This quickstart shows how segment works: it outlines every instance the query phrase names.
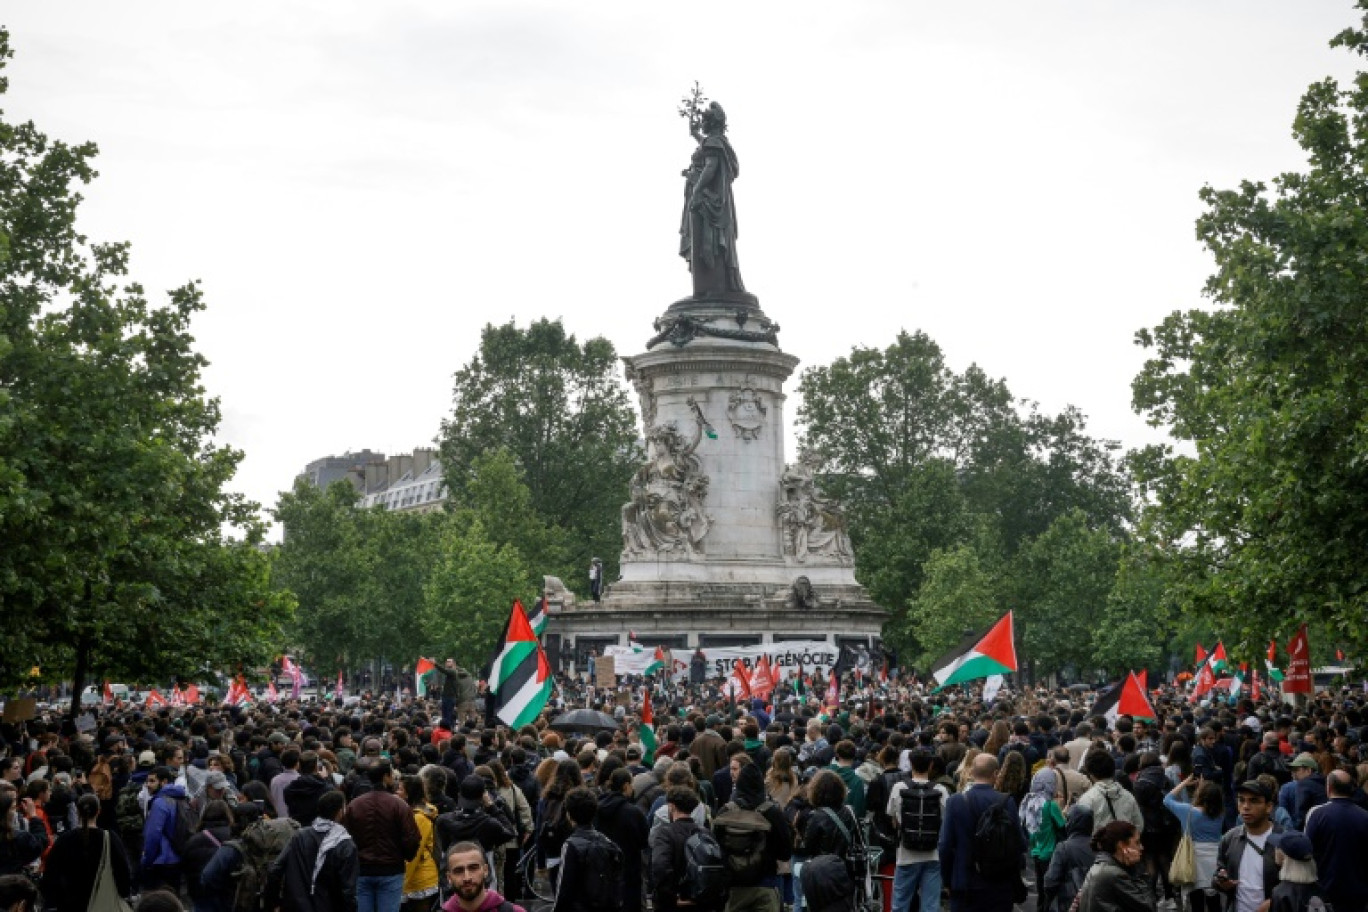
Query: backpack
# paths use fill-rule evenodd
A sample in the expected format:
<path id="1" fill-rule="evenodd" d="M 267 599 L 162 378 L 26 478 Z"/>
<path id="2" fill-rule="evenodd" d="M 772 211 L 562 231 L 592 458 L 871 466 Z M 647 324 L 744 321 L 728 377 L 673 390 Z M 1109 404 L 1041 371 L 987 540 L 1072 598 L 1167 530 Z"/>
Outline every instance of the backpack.
<path id="1" fill-rule="evenodd" d="M 764 855 L 771 828 L 770 821 L 763 815 L 765 810 L 774 806 L 773 802 L 766 801 L 753 810 L 743 809 L 734 803 L 728 803 L 713 822 L 713 833 L 723 852 L 731 883 L 749 885 L 758 880 L 763 874 Z"/>
<path id="2" fill-rule="evenodd" d="M 242 857 L 242 863 L 232 876 L 237 879 L 232 904 L 233 912 L 261 912 L 262 894 L 266 883 L 268 868 L 278 857 L 299 827 L 297 822 L 289 818 L 271 820 L 261 819 L 250 825 L 239 838 L 226 843 L 237 849 Z"/>
<path id="3" fill-rule="evenodd" d="M 138 799 L 141 788 L 141 783 L 130 782 L 118 794 L 115 805 L 115 813 L 120 833 L 126 839 L 135 839 L 141 844 L 142 833 L 145 821 L 144 815 Z"/>
<path id="4" fill-rule="evenodd" d="M 1280 753 L 1275 757 L 1261 751 L 1252 756 L 1248 763 L 1248 778 L 1255 778 L 1261 774 L 1269 774 L 1274 776 L 1280 786 L 1291 780 L 1291 773 L 1286 760 Z"/>
<path id="5" fill-rule="evenodd" d="M 720 907 L 726 899 L 728 882 L 728 869 L 721 846 L 716 838 L 706 830 L 698 829 L 687 838 L 684 845 L 685 868 L 680 887 L 680 897 L 688 900 L 697 906 Z"/>
<path id="6" fill-rule="evenodd" d="M 942 806 L 941 795 L 935 784 L 929 782 L 911 781 L 906 784 L 902 793 L 900 810 L 901 846 L 905 849 L 913 851 L 930 851 L 937 848 L 942 821 Z"/>
<path id="7" fill-rule="evenodd" d="M 176 855 L 183 858 L 187 844 L 196 831 L 195 824 L 195 814 L 186 797 L 172 798 L 168 797 L 164 800 L 170 801 L 174 819 L 168 841 Z"/>
<path id="8" fill-rule="evenodd" d="M 972 856 L 975 871 L 983 878 L 991 882 L 1003 882 L 1018 877 L 1020 849 L 1018 823 L 1006 809 L 1009 797 L 1005 796 L 981 813 L 976 824 L 972 840 Z"/>
<path id="9" fill-rule="evenodd" d="M 583 891 L 574 898 L 577 905 L 607 912 L 619 912 L 623 906 L 622 885 L 624 881 L 624 855 L 620 847 L 602 833 L 592 830 L 576 830 L 566 841 L 566 847 L 575 846 L 587 870 L 578 874 Z"/>
<path id="10" fill-rule="evenodd" d="M 833 910 L 855 910 L 856 882 L 850 874 L 846 866 L 838 856 L 828 854 L 815 857 L 803 863 L 799 879 L 805 905 L 815 912 L 829 912 Z"/>

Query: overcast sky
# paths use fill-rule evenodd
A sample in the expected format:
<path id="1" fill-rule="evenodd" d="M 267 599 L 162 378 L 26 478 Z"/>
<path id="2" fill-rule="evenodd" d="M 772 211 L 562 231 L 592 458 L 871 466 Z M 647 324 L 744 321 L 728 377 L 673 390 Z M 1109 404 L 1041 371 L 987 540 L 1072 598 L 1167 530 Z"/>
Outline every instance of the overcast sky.
<path id="1" fill-rule="evenodd" d="M 1175 309 L 1197 306 L 1212 262 L 1194 238 L 1200 191 L 1303 166 L 1289 130 L 1298 98 L 1312 80 L 1352 75 L 1356 59 L 1326 41 L 1358 18 L 1349 0 L 1084 2 L 482 2 L 31 2 L 6 5 L 14 50 L 6 117 L 32 120 L 56 139 L 98 142 L 100 178 L 87 190 L 81 225 L 93 239 L 132 241 L 134 277 L 158 293 L 194 277 L 203 281 L 209 307 L 194 327 L 225 415 L 221 437 L 247 453 L 236 484 L 268 508 L 310 459 L 367 447 L 392 453 L 431 443 L 450 404 L 451 374 L 473 355 L 484 323 L 560 317 L 576 336 L 606 335 L 623 355 L 642 351 L 656 315 L 691 288 L 677 251 L 682 179 L 692 142 L 675 106 L 695 78 L 726 108 L 742 171 L 736 186 L 742 276 L 781 329 L 781 347 L 813 366 L 919 328 L 938 341 L 957 370 L 975 362 L 1051 412 L 1073 403 L 1089 414 L 1092 433 L 1134 446 L 1157 438 L 1130 409 L 1130 382 L 1144 358 L 1132 335 Z"/>

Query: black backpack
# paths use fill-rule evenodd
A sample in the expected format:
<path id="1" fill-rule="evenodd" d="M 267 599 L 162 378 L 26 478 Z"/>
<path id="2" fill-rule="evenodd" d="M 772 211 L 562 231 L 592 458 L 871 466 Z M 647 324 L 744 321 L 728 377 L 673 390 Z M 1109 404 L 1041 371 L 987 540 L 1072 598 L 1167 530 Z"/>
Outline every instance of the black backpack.
<path id="1" fill-rule="evenodd" d="M 929 851 L 937 849 L 942 822 L 942 806 L 941 793 L 934 783 L 919 781 L 911 781 L 906 784 L 902 793 L 900 809 L 901 843 L 903 848 L 914 851 Z"/>
<path id="2" fill-rule="evenodd" d="M 708 830 L 698 829 L 687 838 L 684 846 L 685 868 L 680 887 L 680 896 L 698 906 L 718 907 L 726 900 L 729 875 L 725 859 L 720 844 Z"/>
<path id="3" fill-rule="evenodd" d="M 575 900 L 575 906 L 591 908 L 599 912 L 618 912 L 623 908 L 624 855 L 620 847 L 606 836 L 595 830 L 576 829 L 566 841 L 566 847 L 574 847 L 585 870 L 580 871 L 577 875 L 583 891 Z"/>
<path id="4" fill-rule="evenodd" d="M 980 814 L 975 827 L 972 843 L 972 856 L 975 871 L 984 879 L 991 882 L 1004 882 L 1018 877 L 1020 857 L 1020 840 L 1017 822 L 1007 810 L 1008 796 L 1004 796 Z"/>
<path id="5" fill-rule="evenodd" d="M 183 857 L 188 843 L 195 832 L 194 812 L 185 797 L 173 798 L 168 797 L 164 800 L 171 801 L 172 811 L 175 815 L 171 833 L 168 840 L 172 849 L 178 857 Z"/>
<path id="6" fill-rule="evenodd" d="M 805 904 L 815 912 L 852 912 L 856 907 L 856 882 L 839 856 L 827 854 L 811 858 L 803 864 L 799 878 Z"/>
<path id="7" fill-rule="evenodd" d="M 766 801 L 753 810 L 742 808 L 734 803 L 728 803 L 712 822 L 713 833 L 722 849 L 726 865 L 733 883 L 750 886 L 763 875 L 765 853 L 771 829 L 770 821 L 764 816 L 764 811 L 774 806 L 772 802 Z"/>
<path id="8" fill-rule="evenodd" d="M 1275 757 L 1263 751 L 1258 751 L 1248 762 L 1247 778 L 1253 779 L 1262 774 L 1268 774 L 1274 776 L 1280 786 L 1291 780 L 1291 773 L 1285 758 L 1280 754 Z"/>

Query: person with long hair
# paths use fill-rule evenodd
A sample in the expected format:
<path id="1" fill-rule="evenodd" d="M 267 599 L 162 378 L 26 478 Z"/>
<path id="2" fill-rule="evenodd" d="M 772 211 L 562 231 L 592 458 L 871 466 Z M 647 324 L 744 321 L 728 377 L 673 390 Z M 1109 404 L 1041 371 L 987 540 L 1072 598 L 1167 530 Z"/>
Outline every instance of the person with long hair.
<path id="1" fill-rule="evenodd" d="M 556 762 L 551 780 L 544 790 L 538 809 L 537 818 L 538 848 L 545 861 L 545 865 L 553 877 L 560 863 L 561 851 L 565 840 L 573 829 L 573 824 L 564 811 L 564 798 L 570 791 L 582 785 L 583 779 L 578 762 L 573 759 L 567 758 Z"/>
<path id="2" fill-rule="evenodd" d="M 1020 805 L 1024 800 L 1031 784 L 1031 777 L 1026 765 L 1024 756 L 1018 751 L 1009 751 L 1003 761 L 994 784 L 994 789 L 1000 793 L 1009 795 Z M 984 753 L 996 757 L 985 749 Z"/>
<path id="3" fill-rule="evenodd" d="M 973 760 L 983 752 L 974 747 L 970 747 L 965 752 L 956 772 L 956 792 L 965 792 L 973 783 Z"/>
<path id="4" fill-rule="evenodd" d="M 58 837 L 48 858 L 44 886 L 45 901 L 54 912 L 87 912 L 107 847 L 109 864 L 119 897 L 132 896 L 132 877 L 128 859 L 121 840 L 98 828 L 97 821 L 101 808 L 100 799 L 92 793 L 81 796 L 76 803 L 78 826 Z"/>
<path id="5" fill-rule="evenodd" d="M 1139 830 L 1133 823 L 1123 820 L 1113 820 L 1095 833 L 1091 843 L 1096 859 L 1078 895 L 1078 912 L 1154 912 L 1156 907 L 1153 896 L 1143 875 L 1142 859 L 1143 853 Z"/>
<path id="6" fill-rule="evenodd" d="M 1011 736 L 1011 728 L 1005 720 L 999 719 L 993 723 L 987 740 L 981 751 L 997 757 L 1002 747 L 1006 745 Z"/>
<path id="7" fill-rule="evenodd" d="M 413 858 L 407 861 L 403 889 L 403 912 L 427 912 L 432 908 L 434 899 L 438 891 L 438 872 L 442 863 L 436 853 L 434 831 L 437 810 L 427 799 L 427 789 L 424 779 L 417 775 L 404 775 L 400 780 L 398 793 L 409 805 L 420 834 L 420 842 L 418 851 Z"/>
<path id="8" fill-rule="evenodd" d="M 504 897 L 514 902 L 521 896 L 521 884 L 516 868 L 522 848 L 530 841 L 535 826 L 532 808 L 523 791 L 513 782 L 501 760 L 497 758 L 490 758 L 485 765 L 492 774 L 497 796 L 502 799 L 516 828 L 517 837 L 502 846 L 504 866 L 500 873 L 499 882 L 504 888 Z"/>
<path id="9" fill-rule="evenodd" d="M 1183 887 L 1184 896 L 1192 912 L 1217 911 L 1220 903 L 1213 884 L 1213 878 L 1217 868 L 1217 857 L 1222 834 L 1225 808 L 1220 785 L 1215 782 L 1207 782 L 1194 775 L 1190 775 L 1176 785 L 1164 799 L 1164 805 L 1182 825 L 1182 831 L 1190 834 L 1193 842 L 1196 873 L 1195 883 Z M 1182 797 L 1194 788 L 1195 796 L 1191 804 Z"/>
<path id="10" fill-rule="evenodd" d="M 39 859 L 49 843 L 46 828 L 31 799 L 26 797 L 20 798 L 16 789 L 12 786 L 6 785 L 0 792 L 0 875 L 21 873 L 23 869 Z"/>
<path id="11" fill-rule="evenodd" d="M 793 767 L 794 753 L 789 748 L 781 748 L 772 754 L 769 767 L 765 775 L 765 789 L 771 800 L 781 808 L 785 809 L 800 785 Z"/>
<path id="12" fill-rule="evenodd" d="M 1172 742 L 1165 757 L 1166 761 L 1165 774 L 1172 788 L 1190 777 L 1193 772 L 1191 750 L 1191 745 L 1186 741 L 1180 738 Z"/>

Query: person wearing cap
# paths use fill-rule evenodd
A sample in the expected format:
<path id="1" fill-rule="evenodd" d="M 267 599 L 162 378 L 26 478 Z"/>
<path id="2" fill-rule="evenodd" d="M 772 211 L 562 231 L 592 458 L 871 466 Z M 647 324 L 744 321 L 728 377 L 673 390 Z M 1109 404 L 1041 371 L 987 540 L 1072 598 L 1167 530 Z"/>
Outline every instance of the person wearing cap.
<path id="1" fill-rule="evenodd" d="M 1278 840 L 1276 852 L 1280 881 L 1272 892 L 1269 912 L 1305 912 L 1312 897 L 1324 900 L 1324 895 L 1317 883 L 1317 870 L 1310 839 L 1299 833 L 1287 832 Z"/>
<path id="2" fill-rule="evenodd" d="M 1273 794 L 1262 782 L 1252 780 L 1241 783 L 1236 790 L 1240 822 L 1222 837 L 1217 856 L 1217 871 L 1212 884 L 1230 899 L 1227 912 L 1258 912 L 1260 906 L 1270 897 L 1278 879 L 1278 869 L 1269 839 L 1282 836 L 1283 828 L 1272 821 Z"/>
<path id="3" fill-rule="evenodd" d="M 1334 906 L 1335 912 L 1364 912 L 1368 907 L 1368 813 L 1353 802 L 1354 780 L 1345 770 L 1335 770 L 1328 777 L 1328 801 L 1308 814 L 1305 833 L 1312 846 L 1320 883 L 1327 901 Z"/>
<path id="4" fill-rule="evenodd" d="M 1326 802 L 1327 798 L 1325 777 L 1321 772 L 1319 764 L 1310 752 L 1302 752 L 1297 755 L 1289 765 L 1294 783 L 1292 815 L 1296 829 L 1304 829 L 1307 815 L 1311 809 Z"/>
<path id="5" fill-rule="evenodd" d="M 280 759 L 280 755 L 289 744 L 289 739 L 283 732 L 275 731 L 268 737 L 266 746 L 254 756 L 258 764 L 254 778 L 269 787 L 272 781 L 283 769 Z"/>

